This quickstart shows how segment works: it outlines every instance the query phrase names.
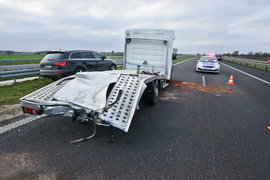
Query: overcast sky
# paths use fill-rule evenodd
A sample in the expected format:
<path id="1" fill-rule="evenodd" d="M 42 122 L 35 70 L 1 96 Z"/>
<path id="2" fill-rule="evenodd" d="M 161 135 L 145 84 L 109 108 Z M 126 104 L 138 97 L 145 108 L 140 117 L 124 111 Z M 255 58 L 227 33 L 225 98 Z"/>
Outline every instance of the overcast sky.
<path id="1" fill-rule="evenodd" d="M 124 33 L 126 29 L 140 28 L 143 29 L 174 29 L 176 37 L 173 47 L 178 49 L 178 53 L 231 53 L 237 50 L 241 53 L 258 52 L 270 52 L 270 0 L 159 0 L 0 0 L 0 50 L 33 51 L 49 50 L 90 49 L 100 52 L 107 51 L 124 52 Z"/>

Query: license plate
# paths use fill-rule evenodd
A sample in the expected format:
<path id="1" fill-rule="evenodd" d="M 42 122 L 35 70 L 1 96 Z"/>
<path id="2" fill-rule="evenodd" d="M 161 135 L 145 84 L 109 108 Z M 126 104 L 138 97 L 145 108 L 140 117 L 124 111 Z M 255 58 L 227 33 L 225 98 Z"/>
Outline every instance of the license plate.
<path id="1" fill-rule="evenodd" d="M 45 68 L 52 68 L 52 65 L 46 65 Z"/>

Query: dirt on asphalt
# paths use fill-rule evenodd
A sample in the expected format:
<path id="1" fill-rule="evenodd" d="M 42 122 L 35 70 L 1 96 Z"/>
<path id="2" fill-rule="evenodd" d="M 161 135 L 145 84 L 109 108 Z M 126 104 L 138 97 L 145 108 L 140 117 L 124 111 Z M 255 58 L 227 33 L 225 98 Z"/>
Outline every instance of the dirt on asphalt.
<path id="1" fill-rule="evenodd" d="M 210 85 L 204 85 L 196 83 L 190 82 L 173 81 L 170 81 L 170 86 L 176 88 L 183 88 L 190 91 L 195 90 L 206 92 L 210 92 L 219 94 L 224 93 L 234 94 L 232 89 L 216 86 Z"/>

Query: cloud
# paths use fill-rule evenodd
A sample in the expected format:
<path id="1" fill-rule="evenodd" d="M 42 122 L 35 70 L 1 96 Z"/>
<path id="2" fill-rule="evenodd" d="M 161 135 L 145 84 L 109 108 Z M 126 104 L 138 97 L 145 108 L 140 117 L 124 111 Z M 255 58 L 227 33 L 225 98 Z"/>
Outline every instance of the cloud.
<path id="1" fill-rule="evenodd" d="M 269 51 L 269 38 L 270 6 L 267 0 L 259 0 L 255 2 L 250 0 L 229 0 L 225 1 L 221 0 L 184 0 L 180 1 L 174 0 L 119 0 L 115 1 L 103 0 L 93 0 L 89 1 L 83 0 L 74 1 L 68 0 L 41 0 L 37 1 L 31 0 L 0 0 L 0 36 L 1 40 L 0 45 L 0 49 L 9 49 L 29 51 L 35 51 L 47 49 L 71 49 L 75 48 L 86 49 L 91 49 L 99 51 L 123 51 L 124 45 L 124 33 L 125 29 L 134 28 L 156 28 L 175 29 L 176 35 L 174 46 L 178 48 L 178 52 L 189 53 L 203 53 L 208 50 L 214 49 L 219 53 L 232 52 L 236 50 L 245 53 L 252 51 Z"/>

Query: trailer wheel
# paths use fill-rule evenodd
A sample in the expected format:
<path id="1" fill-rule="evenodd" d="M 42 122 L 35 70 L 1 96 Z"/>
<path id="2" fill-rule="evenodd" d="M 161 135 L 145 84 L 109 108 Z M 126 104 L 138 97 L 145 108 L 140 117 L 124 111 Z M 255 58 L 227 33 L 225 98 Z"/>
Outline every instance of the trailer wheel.
<path id="1" fill-rule="evenodd" d="M 147 99 L 149 104 L 151 105 L 155 105 L 157 103 L 157 99 L 159 92 L 159 86 L 158 81 L 152 81 L 154 82 L 150 82 L 152 83 L 148 85 L 150 86 L 149 88 L 150 92 L 147 93 Z"/>

